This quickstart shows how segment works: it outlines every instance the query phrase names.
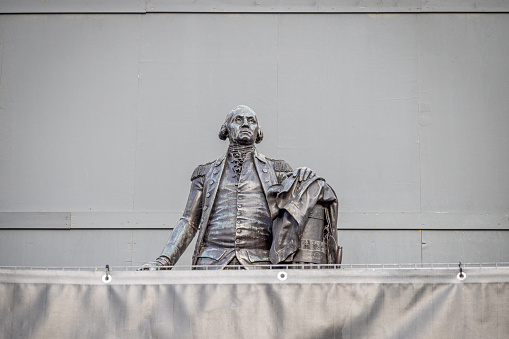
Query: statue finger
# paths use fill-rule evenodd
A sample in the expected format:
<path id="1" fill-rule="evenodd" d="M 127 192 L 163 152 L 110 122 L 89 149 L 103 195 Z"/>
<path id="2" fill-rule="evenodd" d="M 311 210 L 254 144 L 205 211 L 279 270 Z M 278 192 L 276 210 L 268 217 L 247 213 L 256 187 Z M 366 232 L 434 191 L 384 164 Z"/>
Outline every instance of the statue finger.
<path id="1" fill-rule="evenodd" d="M 299 171 L 299 181 L 305 180 L 304 179 L 305 170 L 304 168 L 300 168 Z"/>
<path id="2" fill-rule="evenodd" d="M 310 179 L 313 175 L 313 171 L 311 169 L 307 168 L 306 171 L 305 175 L 305 179 L 303 180 L 307 180 Z"/>

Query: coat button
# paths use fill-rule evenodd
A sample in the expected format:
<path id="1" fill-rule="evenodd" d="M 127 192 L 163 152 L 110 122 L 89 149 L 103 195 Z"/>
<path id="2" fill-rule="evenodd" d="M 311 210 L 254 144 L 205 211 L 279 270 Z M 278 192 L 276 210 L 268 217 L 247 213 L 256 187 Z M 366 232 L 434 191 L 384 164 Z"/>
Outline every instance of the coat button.
<path id="1" fill-rule="evenodd" d="M 210 192 L 207 192 L 206 195 L 207 198 L 210 197 Z"/>
<path id="2" fill-rule="evenodd" d="M 214 184 L 214 180 L 210 180 L 210 185 Z"/>
<path id="3" fill-rule="evenodd" d="M 215 175 L 219 172 L 216 170 L 214 170 L 213 173 Z"/>
<path id="4" fill-rule="evenodd" d="M 208 206 L 206 204 L 203 209 L 203 210 L 207 210 L 208 208 Z"/>
<path id="5" fill-rule="evenodd" d="M 267 173 L 268 171 L 265 167 L 263 170 L 264 173 Z"/>

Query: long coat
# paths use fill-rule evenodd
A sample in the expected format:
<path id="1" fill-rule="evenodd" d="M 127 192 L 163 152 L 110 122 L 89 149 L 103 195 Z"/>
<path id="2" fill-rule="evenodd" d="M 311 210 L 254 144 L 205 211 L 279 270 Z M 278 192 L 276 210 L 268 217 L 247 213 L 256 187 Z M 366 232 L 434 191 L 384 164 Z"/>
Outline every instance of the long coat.
<path id="1" fill-rule="evenodd" d="M 180 257 L 198 231 L 198 236 L 192 262 L 195 266 L 199 255 L 203 248 L 203 241 L 220 182 L 223 174 L 227 156 L 227 153 L 215 161 L 199 166 L 195 169 L 191 178 L 192 183 L 187 203 L 183 215 L 177 224 L 172 234 L 161 255 L 168 257 L 170 265 L 174 265 Z M 268 158 L 255 150 L 254 155 L 254 164 L 266 198 L 270 187 L 281 183 L 292 172 L 292 168 L 283 160 L 276 160 Z M 278 212 L 271 208 L 271 214 Z"/>

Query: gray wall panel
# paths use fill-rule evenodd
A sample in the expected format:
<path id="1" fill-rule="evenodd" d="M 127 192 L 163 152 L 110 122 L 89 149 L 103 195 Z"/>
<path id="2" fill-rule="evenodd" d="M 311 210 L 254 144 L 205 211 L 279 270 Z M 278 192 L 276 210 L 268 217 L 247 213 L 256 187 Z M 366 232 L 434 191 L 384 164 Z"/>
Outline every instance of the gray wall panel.
<path id="1" fill-rule="evenodd" d="M 363 212 L 347 212 L 343 211 L 339 214 L 338 223 L 338 229 L 433 229 L 437 230 L 466 229 L 479 229 L 492 230 L 509 229 L 509 213 L 481 213 L 459 212 L 410 213 L 404 212 L 373 212 L 369 213 Z"/>
<path id="2" fill-rule="evenodd" d="M 132 266 L 139 267 L 142 263 L 154 260 L 160 255 L 167 241 L 171 235 L 171 230 L 133 230 L 133 244 L 134 246 L 132 254 Z M 196 242 L 196 237 L 190 244 L 179 260 L 176 266 L 188 266 L 192 264 L 192 254 L 193 254 Z"/>
<path id="3" fill-rule="evenodd" d="M 105 229 L 172 229 L 182 215 L 182 211 L 160 212 L 155 211 L 145 212 L 92 212 L 0 212 L 0 229 Z M 338 220 L 338 229 L 360 230 L 371 229 L 378 230 L 382 229 L 403 230 L 407 229 L 448 230 L 482 229 L 487 230 L 504 230 L 509 229 L 509 215 L 504 213 L 489 213 L 485 214 L 477 213 L 394 213 L 374 212 L 370 213 L 360 212 L 340 212 Z M 185 200 L 183 196 L 180 203 L 185 204 Z"/>
<path id="4" fill-rule="evenodd" d="M 166 63 L 142 65 L 142 77 L 140 92 L 140 114 L 138 126 L 138 143 L 136 165 L 136 191 L 135 202 L 136 210 L 164 210 L 171 208 L 183 209 L 189 190 L 191 174 L 196 166 L 214 160 L 225 153 L 228 143 L 220 140 L 217 135 L 227 113 L 238 104 L 248 104 L 256 110 L 262 110 L 266 114 L 260 114 L 260 119 L 267 134 L 272 132 L 272 139 L 275 140 L 275 116 L 269 114 L 276 105 L 275 88 L 275 64 L 261 63 L 255 65 L 199 62 L 191 66 L 180 63 Z M 261 151 L 272 148 L 264 142 Z M 243 78 L 251 80 L 243 83 Z M 268 156 L 275 154 L 269 150 Z M 209 91 L 205 88 L 215 88 Z"/>
<path id="5" fill-rule="evenodd" d="M 265 16 L 244 16 L 231 14 L 224 16 L 205 15 L 156 15 L 144 18 L 142 29 L 142 54 L 141 58 L 137 161 L 136 176 L 136 210 L 152 210 L 183 209 L 189 190 L 191 173 L 197 165 L 215 160 L 226 152 L 227 142 L 219 140 L 217 135 L 227 113 L 238 104 L 247 104 L 260 113 L 260 121 L 267 137 L 259 149 L 274 158 L 277 142 L 277 17 L 273 15 Z"/>
<path id="6" fill-rule="evenodd" d="M 72 212 L 70 219 L 71 219 L 71 228 L 74 229 L 157 229 L 163 228 L 164 229 L 173 228 L 183 214 L 180 212 Z"/>
<path id="7" fill-rule="evenodd" d="M 133 262 L 133 235 L 139 231 L 139 262 L 157 257 L 170 232 L 186 203 L 192 169 L 223 154 L 227 145 L 216 137 L 227 111 L 239 104 L 251 105 L 259 114 L 266 139 L 257 148 L 270 157 L 287 159 L 294 167 L 309 166 L 327 179 L 338 193 L 340 204 L 340 227 L 346 263 L 375 262 L 417 262 L 450 260 L 462 255 L 463 248 L 427 245 L 421 250 L 419 230 L 436 230 L 432 243 L 452 241 L 450 230 L 485 230 L 472 261 L 507 260 L 500 246 L 506 246 L 502 230 L 509 226 L 509 139 L 508 135 L 509 71 L 505 61 L 509 46 L 504 34 L 509 30 L 507 14 L 360 14 L 338 15 L 298 14 L 179 14 L 113 15 L 0 15 L 1 62 L 0 77 L 0 208 L 0 228 L 22 229 L 2 231 L 1 240 L 10 250 L 2 260 L 18 264 L 68 263 L 72 245 L 87 255 L 74 260 L 81 265 L 94 265 L 103 257 L 116 264 Z M 25 228 L 68 228 L 61 216 L 71 216 L 72 231 L 30 231 Z M 117 256 L 103 249 L 110 242 Z M 43 247 L 25 245 L 42 239 Z M 60 251 L 55 244 L 69 241 Z M 89 254 L 97 245 L 101 248 L 97 254 Z M 462 2 L 460 9 L 472 3 Z"/>
<path id="8" fill-rule="evenodd" d="M 509 262 L 509 231 L 493 231 L 489 232 L 480 230 L 458 230 L 456 231 L 422 231 L 422 240 L 423 244 L 422 257 L 422 262 L 448 263 L 457 262 L 469 263 L 490 262 Z"/>
<path id="9" fill-rule="evenodd" d="M 0 0 L 0 13 L 127 13 L 144 13 L 146 0 L 85 0 L 44 0 L 40 1 L 24 0 Z"/>
<path id="10" fill-rule="evenodd" d="M 418 96 L 417 77 L 417 52 L 415 48 L 416 21 L 414 15 L 373 15 L 351 16 L 292 15 L 280 17 L 279 44 L 279 139 L 280 155 L 295 164 L 312 166 L 330 182 L 340 195 L 341 211 L 372 212 L 419 211 L 420 206 L 418 124 L 417 100 Z"/>
<path id="11" fill-rule="evenodd" d="M 0 230 L 0 266 L 39 266 L 62 267 L 75 267 L 84 266 L 103 267 L 107 264 L 122 266 L 131 266 L 133 251 L 133 230 L 95 230 L 91 231 L 85 230 Z M 160 233 L 168 233 L 161 230 Z"/>
<path id="12" fill-rule="evenodd" d="M 425 0 L 421 2 L 423 12 L 467 12 L 507 12 L 509 9 L 509 3 L 504 0 L 485 0 L 481 1 L 471 0 Z"/>
<path id="13" fill-rule="evenodd" d="M 158 0 L 147 0 L 147 12 L 237 12 L 276 12 L 297 13 L 302 12 L 306 13 L 313 12 L 363 12 L 396 11 L 410 12 L 421 11 L 420 0 L 390 1 L 378 2 L 374 0 L 362 1 L 362 2 L 350 0 L 346 1 L 328 0 L 302 0 L 298 1 L 286 0 L 259 0 L 255 1 L 249 0 L 239 0 L 232 2 L 227 2 L 219 0 L 182 0 L 169 2 Z"/>
<path id="14" fill-rule="evenodd" d="M 67 229 L 71 228 L 71 213 L 61 212 L 0 212 L 0 229 L 4 228 L 17 229 Z"/>
<path id="15" fill-rule="evenodd" d="M 426 211 L 465 212 L 507 212 L 509 208 L 509 136 L 507 132 L 509 125 L 508 109 L 509 105 L 509 68 L 505 57 L 509 52 L 509 42 L 504 35 L 509 29 L 507 15 L 433 15 L 417 18 L 420 28 L 418 32 L 419 60 L 420 115 L 422 190 L 422 209 Z"/>
<path id="16" fill-rule="evenodd" d="M 421 262 L 421 232 L 417 230 L 394 231 L 390 230 L 379 231 L 373 230 L 342 230 L 340 229 L 338 233 L 339 244 L 343 246 L 343 264 L 366 264 L 370 263 L 375 264 L 404 263 L 417 263 Z"/>
<path id="17" fill-rule="evenodd" d="M 0 211 L 11 211 L 128 210 L 132 209 L 133 194 L 137 103 L 140 16 L 57 16 L 31 15 L 27 16 L 2 16 L 3 51 L 0 94 L 2 129 L 0 136 L 0 155 L 3 161 L 0 169 Z"/>
<path id="18" fill-rule="evenodd" d="M 159 255 L 172 231 L 164 229 L 158 230 L 0 230 L 0 266 L 96 266 L 100 267 L 108 264 L 118 266 L 138 266 L 143 262 L 153 260 Z M 505 231 L 450 231 L 410 230 L 406 231 L 374 230 L 339 230 L 339 242 L 344 248 L 343 264 L 365 264 L 416 263 L 421 262 L 421 241 L 422 243 L 422 263 L 485 262 L 509 262 L 509 233 Z M 179 262 L 179 265 L 190 265 L 195 242 L 193 241 Z"/>
<path id="19" fill-rule="evenodd" d="M 371 0 L 358 1 L 354 0 L 301 0 L 297 1 L 291 0 L 238 0 L 234 1 L 210 0 L 181 0 L 177 1 L 147 0 L 147 12 L 251 12 L 318 13 L 360 13 L 401 12 L 406 13 L 421 12 L 509 12 L 509 4 L 503 0 L 485 0 L 481 1 L 471 0 L 391 0 L 387 1 Z"/>
<path id="20" fill-rule="evenodd" d="M 290 0 L 237 0 L 233 1 L 215 0 L 174 0 L 170 1 L 158 0 L 110 0 L 106 1 L 96 0 L 46 0 L 42 1 L 22 0 L 1 0 L 0 5 L 0 13 L 110 13 L 185 12 L 223 13 L 228 12 L 261 13 L 273 12 L 286 13 L 364 13 L 401 12 L 405 13 L 422 12 L 509 12 L 509 4 L 503 0 L 483 0 L 482 2 L 475 0 L 392 0 L 388 1 L 370 0 L 359 1 L 355 0 L 342 1 L 334 0 L 302 0 L 298 1 Z"/>
<path id="21" fill-rule="evenodd" d="M 114 266 L 131 266 L 138 267 L 144 262 L 151 261 L 159 256 L 171 233 L 169 229 L 125 230 L 119 230 L 89 229 L 82 230 L 0 230 L 0 266 L 37 266 L 60 267 L 103 267 L 107 264 Z M 191 265 L 191 259 L 194 248 L 195 241 L 193 241 L 177 265 Z"/>

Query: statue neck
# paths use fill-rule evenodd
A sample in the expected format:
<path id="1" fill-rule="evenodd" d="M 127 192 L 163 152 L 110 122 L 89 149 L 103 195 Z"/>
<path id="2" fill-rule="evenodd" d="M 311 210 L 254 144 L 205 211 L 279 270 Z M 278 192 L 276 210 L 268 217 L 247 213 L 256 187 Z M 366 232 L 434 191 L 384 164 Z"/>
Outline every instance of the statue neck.
<path id="1" fill-rule="evenodd" d="M 248 145 L 241 145 L 237 143 L 230 143 L 228 151 L 231 156 L 233 166 L 233 170 L 238 181 L 240 178 L 243 164 L 245 159 L 248 154 L 252 153 L 255 149 L 254 144 Z"/>
<path id="2" fill-rule="evenodd" d="M 255 145 L 253 144 L 247 145 L 243 145 L 236 143 L 231 142 L 228 149 L 229 153 L 234 154 L 240 154 L 242 155 L 242 159 L 246 154 L 253 152 L 255 149 Z"/>

